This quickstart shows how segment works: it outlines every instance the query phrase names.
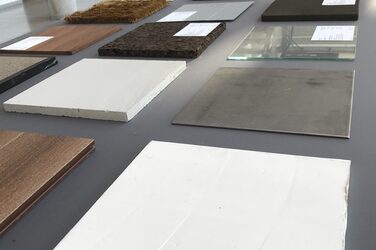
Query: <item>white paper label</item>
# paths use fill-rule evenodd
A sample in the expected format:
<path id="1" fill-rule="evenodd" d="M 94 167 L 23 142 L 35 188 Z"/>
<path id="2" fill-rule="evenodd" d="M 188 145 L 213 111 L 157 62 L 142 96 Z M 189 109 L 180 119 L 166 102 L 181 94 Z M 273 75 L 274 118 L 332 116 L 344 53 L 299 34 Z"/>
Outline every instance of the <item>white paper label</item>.
<path id="1" fill-rule="evenodd" d="M 197 36 L 206 36 L 212 32 L 220 23 L 191 23 L 189 24 L 173 36 L 182 36 L 186 37 Z"/>
<path id="2" fill-rule="evenodd" d="M 356 4 L 356 0 L 324 0 L 322 4 L 322 5 L 327 6 L 346 5 L 354 5 Z"/>
<path id="3" fill-rule="evenodd" d="M 3 48 L 1 49 L 4 50 L 25 50 L 44 42 L 54 37 L 52 36 L 33 36 L 29 37 L 20 41 L 10 45 Z"/>
<path id="4" fill-rule="evenodd" d="M 161 19 L 157 22 L 168 22 L 179 21 L 183 21 L 185 20 L 196 13 L 196 11 L 185 11 L 181 12 L 173 12 Z"/>
<path id="5" fill-rule="evenodd" d="M 354 38 L 355 26 L 317 26 L 313 35 L 311 39 L 313 41 L 353 41 Z"/>

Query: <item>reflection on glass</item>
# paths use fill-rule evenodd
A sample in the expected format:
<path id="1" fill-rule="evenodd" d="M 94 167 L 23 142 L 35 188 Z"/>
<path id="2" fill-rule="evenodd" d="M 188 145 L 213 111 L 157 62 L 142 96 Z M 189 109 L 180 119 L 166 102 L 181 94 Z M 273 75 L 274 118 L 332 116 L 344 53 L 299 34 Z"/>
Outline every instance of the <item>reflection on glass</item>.
<path id="1" fill-rule="evenodd" d="M 307 59 L 330 60 L 355 60 L 357 29 L 355 27 L 354 37 L 353 41 L 312 41 L 311 38 L 317 26 L 269 26 L 265 27 L 256 25 L 236 49 L 228 58 L 230 60 L 246 60 L 269 59 Z"/>

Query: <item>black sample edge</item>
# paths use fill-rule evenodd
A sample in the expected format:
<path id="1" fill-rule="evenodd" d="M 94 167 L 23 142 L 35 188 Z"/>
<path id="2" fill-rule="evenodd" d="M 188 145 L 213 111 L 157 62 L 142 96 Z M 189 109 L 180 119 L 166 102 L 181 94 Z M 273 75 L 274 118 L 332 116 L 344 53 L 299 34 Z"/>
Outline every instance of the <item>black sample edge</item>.
<path id="1" fill-rule="evenodd" d="M 10 76 L 5 78 L 2 80 L 0 80 L 0 94 L 27 80 L 28 79 L 40 73 L 57 64 L 58 62 L 55 57 L 47 57 L 47 58 L 16 73 Z"/>

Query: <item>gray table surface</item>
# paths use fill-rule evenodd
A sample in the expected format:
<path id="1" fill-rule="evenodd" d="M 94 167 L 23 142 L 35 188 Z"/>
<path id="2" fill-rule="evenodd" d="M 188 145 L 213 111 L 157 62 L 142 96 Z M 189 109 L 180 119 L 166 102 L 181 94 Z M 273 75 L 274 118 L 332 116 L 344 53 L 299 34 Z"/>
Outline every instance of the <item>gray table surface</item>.
<path id="1" fill-rule="evenodd" d="M 372 193 L 376 188 L 376 162 L 375 158 L 376 138 L 376 39 L 374 23 L 376 22 L 376 0 L 361 1 L 360 6 L 358 43 L 356 60 L 352 62 L 318 61 L 261 61 L 239 62 L 229 61 L 225 59 L 249 31 L 253 25 L 261 23 L 260 15 L 273 0 L 256 0 L 254 5 L 233 22 L 229 22 L 226 31 L 197 59 L 189 62 L 187 70 L 158 96 L 130 122 L 126 123 L 55 117 L 6 113 L 0 109 L 0 129 L 6 129 L 88 137 L 96 139 L 96 150 L 38 203 L 13 227 L 0 238 L 0 249 L 5 250 L 20 249 L 37 250 L 52 249 L 88 210 L 150 140 L 156 140 L 271 152 L 321 157 L 348 159 L 352 161 L 349 196 L 348 227 L 346 238 L 346 250 L 376 250 L 376 195 Z M 170 125 L 172 120 L 215 71 L 219 67 L 224 66 L 283 68 L 306 68 L 340 70 L 356 70 L 351 139 L 340 139 L 299 135 Z M 59 64 L 47 71 L 0 95 L 1 103 L 84 57 L 92 58 L 97 56 L 97 49 L 104 44 L 146 22 L 153 22 L 176 9 L 184 3 L 193 3 L 188 0 L 175 0 L 171 5 L 158 13 L 136 24 L 123 25 L 123 30 L 77 54 L 70 56 L 57 56 Z M 323 22 L 318 24 L 354 24 L 354 22 Z M 277 23 L 263 23 L 263 25 L 272 25 Z"/>

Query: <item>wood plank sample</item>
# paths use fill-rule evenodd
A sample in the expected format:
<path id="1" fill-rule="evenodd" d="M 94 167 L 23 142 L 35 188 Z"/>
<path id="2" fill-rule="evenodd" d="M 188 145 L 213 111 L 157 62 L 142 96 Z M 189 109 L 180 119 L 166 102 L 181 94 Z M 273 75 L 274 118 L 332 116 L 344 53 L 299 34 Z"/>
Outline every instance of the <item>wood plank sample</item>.
<path id="1" fill-rule="evenodd" d="M 344 250 L 347 215 L 347 199 L 350 174 L 350 161 L 278 154 L 152 141 L 135 159 L 57 246 L 55 250 L 87 249 L 96 250 L 118 249 L 183 250 L 203 249 L 220 250 L 238 249 L 289 250 Z"/>
<path id="2" fill-rule="evenodd" d="M 0 56 L 0 94 L 11 88 L 49 68 L 57 64 L 57 61 L 55 57 L 30 57 L 8 56 Z"/>
<path id="3" fill-rule="evenodd" d="M 359 4 L 359 0 L 356 0 L 355 5 L 323 5 L 323 0 L 311 0 L 307 1 L 295 0 L 275 0 L 265 11 L 262 15 L 262 21 L 349 21 L 358 20 Z"/>
<path id="4" fill-rule="evenodd" d="M 164 61 L 142 60 L 102 59 L 83 59 L 20 94 L 4 103 L 4 109 L 9 112 L 33 113 L 60 116 L 77 117 L 95 119 L 119 121 L 129 121 L 150 102 L 166 87 L 185 70 L 186 65 L 185 61 Z"/>
<path id="5" fill-rule="evenodd" d="M 13 54 L 40 54 L 69 55 L 74 54 L 84 49 L 110 35 L 122 29 L 118 26 L 89 25 L 68 25 L 64 26 L 55 26 L 24 40 L 33 38 L 35 39 L 47 37 L 47 38 L 52 37 L 51 38 L 33 46 L 19 49 L 15 48 L 15 49 L 7 47 L 0 49 L 0 53 Z"/>
<path id="6" fill-rule="evenodd" d="M 305 69 L 274 69 L 252 68 L 220 68 L 174 120 L 173 124 L 252 130 L 280 132 L 349 138 L 351 121 L 354 71 L 329 71 Z"/>
<path id="7" fill-rule="evenodd" d="M 188 21 L 192 22 L 197 21 L 232 21 L 239 17 L 245 11 L 255 2 L 251 1 L 241 1 L 239 2 L 233 1 L 231 2 L 227 2 L 203 3 L 187 4 L 182 6 L 167 16 L 157 22 L 171 21 L 168 16 L 172 15 L 176 17 L 176 13 L 179 17 L 183 13 L 192 13 L 187 16 L 182 15 L 185 17 L 181 19 L 180 18 L 176 19 L 174 18 L 175 21 Z"/>
<path id="8" fill-rule="evenodd" d="M 87 10 L 83 11 L 78 11 L 69 16 L 65 17 L 65 21 L 69 23 L 134 23 L 158 11 L 163 8 L 165 8 L 169 3 L 165 0 L 153 0 L 131 1 L 121 1 L 117 0 L 115 1 L 107 1 L 96 4 Z"/>
<path id="9" fill-rule="evenodd" d="M 173 36 L 188 25 L 190 24 L 186 22 L 170 22 L 168 23 L 148 23 L 143 25 L 102 47 L 98 49 L 99 56 L 112 56 L 135 57 L 150 57 L 173 58 L 196 58 L 203 53 L 208 46 L 225 30 L 225 23 L 222 23 L 214 29 L 211 33 L 206 36 Z"/>
<path id="10" fill-rule="evenodd" d="M 94 140 L 90 139 L 79 138 L 63 136 L 54 136 L 32 133 L 9 131 L 0 131 L 0 231 L 1 234 L 14 223 L 49 190 L 73 168 L 83 160 L 94 148 Z"/>

